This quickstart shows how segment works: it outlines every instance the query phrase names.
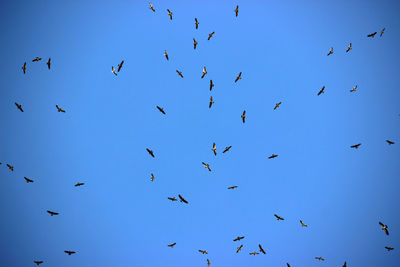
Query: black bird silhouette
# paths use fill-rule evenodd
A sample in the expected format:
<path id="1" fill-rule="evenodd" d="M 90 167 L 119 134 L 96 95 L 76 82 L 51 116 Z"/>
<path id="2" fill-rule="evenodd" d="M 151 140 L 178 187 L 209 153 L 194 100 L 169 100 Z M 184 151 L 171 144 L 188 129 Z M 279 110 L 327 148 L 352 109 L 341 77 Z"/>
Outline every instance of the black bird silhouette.
<path id="1" fill-rule="evenodd" d="M 243 124 L 244 122 L 245 124 L 246 114 L 246 110 L 244 110 L 241 116 Z"/>
<path id="2" fill-rule="evenodd" d="M 202 163 L 206 169 L 210 171 L 211 173 L 211 170 L 209 166 L 210 165 L 203 162 Z"/>
<path id="3" fill-rule="evenodd" d="M 69 255 L 75 254 L 77 252 L 73 251 L 65 250 L 64 252 Z"/>
<path id="4" fill-rule="evenodd" d="M 165 50 L 164 55 L 165 56 L 167 60 L 169 60 L 169 56 L 168 55 L 167 50 Z"/>
<path id="5" fill-rule="evenodd" d="M 82 186 L 86 183 L 83 183 L 79 182 L 74 185 L 76 187 Z"/>
<path id="6" fill-rule="evenodd" d="M 48 210 L 47 211 L 51 216 L 58 215 L 59 215 L 59 213 Z"/>
<path id="7" fill-rule="evenodd" d="M 240 237 L 239 235 L 238 237 L 237 237 L 232 241 L 236 241 L 234 242 L 239 241 L 245 238 L 245 236 Z"/>
<path id="8" fill-rule="evenodd" d="M 325 86 L 323 86 L 320 91 L 319 91 L 317 95 L 319 95 L 317 96 L 321 95 L 323 92 L 324 94 Z"/>
<path id="9" fill-rule="evenodd" d="M 148 148 L 146 148 L 147 152 L 154 158 L 155 157 L 153 151 Z"/>
<path id="10" fill-rule="evenodd" d="M 155 179 L 155 177 L 153 173 L 151 173 L 151 181 L 153 182 Z"/>
<path id="11" fill-rule="evenodd" d="M 278 155 L 272 154 L 272 155 L 268 157 L 268 159 L 272 159 L 278 157 Z"/>
<path id="12" fill-rule="evenodd" d="M 213 152 L 216 157 L 217 154 L 216 149 L 216 145 L 214 142 L 211 150 L 213 151 Z"/>
<path id="13" fill-rule="evenodd" d="M 172 20 L 172 16 L 173 14 L 168 8 L 167 10 L 168 14 L 170 18 L 170 20 Z"/>
<path id="14" fill-rule="evenodd" d="M 14 169 L 14 167 L 8 164 L 5 165 L 10 169 L 8 170 L 13 171 Z"/>
<path id="15" fill-rule="evenodd" d="M 378 33 L 376 32 L 373 33 L 369 34 L 368 33 L 367 37 L 373 37 L 371 38 L 376 37 L 374 36 Z"/>
<path id="16" fill-rule="evenodd" d="M 195 28 L 198 29 L 199 22 L 198 21 L 196 17 L 195 19 Z"/>
<path id="17" fill-rule="evenodd" d="M 205 78 L 204 77 L 207 73 L 206 67 L 204 66 L 202 71 L 202 75 L 201 78 Z"/>
<path id="18" fill-rule="evenodd" d="M 210 91 L 213 89 L 214 85 L 212 80 L 210 80 Z"/>
<path id="19" fill-rule="evenodd" d="M 347 267 L 347 262 L 345 260 L 343 267 Z"/>
<path id="20" fill-rule="evenodd" d="M 198 43 L 195 39 L 194 37 L 193 40 L 194 49 L 196 49 Z"/>
<path id="21" fill-rule="evenodd" d="M 175 243 L 170 244 L 167 246 L 172 248 L 176 245 L 176 241 Z"/>
<path id="22" fill-rule="evenodd" d="M 387 249 L 387 251 L 390 251 L 394 249 L 394 248 L 386 246 L 385 245 L 385 249 Z"/>
<path id="23" fill-rule="evenodd" d="M 207 260 L 207 266 L 210 266 L 211 264 L 210 260 L 208 258 Z"/>
<path id="24" fill-rule="evenodd" d="M 176 70 L 176 71 L 181 78 L 184 78 L 182 72 L 178 70 Z"/>
<path id="25" fill-rule="evenodd" d="M 239 186 L 231 186 L 229 187 L 227 188 L 229 189 L 235 189 Z"/>
<path id="26" fill-rule="evenodd" d="M 237 5 L 234 11 L 237 18 L 239 11 L 239 5 Z"/>
<path id="27" fill-rule="evenodd" d="M 287 263 L 287 267 L 290 267 L 290 265 L 291 264 Z"/>
<path id="28" fill-rule="evenodd" d="M 34 181 L 26 177 L 23 178 L 25 179 L 27 183 L 33 183 Z"/>
<path id="29" fill-rule="evenodd" d="M 51 58 L 49 58 L 46 64 L 47 64 L 49 70 L 50 70 L 51 64 Z"/>
<path id="30" fill-rule="evenodd" d="M 31 61 L 33 62 L 37 62 L 41 60 L 43 58 L 36 57 L 36 58 Z"/>
<path id="31" fill-rule="evenodd" d="M 273 215 L 277 218 L 278 222 L 279 220 L 283 220 L 285 219 L 281 217 L 276 214 Z"/>
<path id="32" fill-rule="evenodd" d="M 118 63 L 118 70 L 117 70 L 119 73 L 124 63 L 124 61 L 123 59 L 119 65 Z"/>
<path id="33" fill-rule="evenodd" d="M 350 91 L 351 92 L 355 92 L 357 90 L 358 86 L 359 85 L 355 85 Z"/>
<path id="34" fill-rule="evenodd" d="M 240 72 L 237 76 L 235 80 L 235 83 L 243 78 L 241 76 L 242 74 L 242 72 Z"/>
<path id="35" fill-rule="evenodd" d="M 240 251 L 243 247 L 243 245 L 240 245 L 237 249 L 236 253 L 239 253 Z"/>
<path id="36" fill-rule="evenodd" d="M 356 144 L 349 147 L 353 148 L 358 149 L 361 144 L 360 142 L 359 144 Z"/>
<path id="37" fill-rule="evenodd" d="M 385 30 L 385 28 L 383 28 L 380 33 L 380 36 L 381 38 Z"/>
<path id="38" fill-rule="evenodd" d="M 112 71 L 111 71 L 116 77 L 118 75 L 113 65 L 112 67 Z"/>
<path id="39" fill-rule="evenodd" d="M 214 30 L 213 32 L 209 34 L 208 39 L 209 40 L 212 38 L 215 33 Z"/>
<path id="40" fill-rule="evenodd" d="M 25 75 L 26 72 L 26 61 L 22 67 L 23 72 Z"/>
<path id="41" fill-rule="evenodd" d="M 204 254 L 208 254 L 209 253 L 205 250 L 199 250 L 200 253 Z"/>
<path id="42" fill-rule="evenodd" d="M 57 105 L 56 106 L 58 112 L 62 112 L 65 113 L 65 110 L 64 110 L 60 107 Z"/>
<path id="43" fill-rule="evenodd" d="M 259 249 L 261 253 L 266 254 L 266 253 L 262 247 L 260 243 L 259 245 Z"/>
<path id="44" fill-rule="evenodd" d="M 173 201 L 177 201 L 178 200 L 174 197 L 168 197 L 169 200 Z"/>
<path id="45" fill-rule="evenodd" d="M 155 11 L 155 9 L 153 5 L 151 4 L 153 3 L 149 3 L 149 7 L 154 13 Z"/>
<path id="46" fill-rule="evenodd" d="M 15 102 L 16 107 L 22 112 L 24 112 L 22 108 L 22 105 L 19 104 Z"/>
<path id="47" fill-rule="evenodd" d="M 346 51 L 346 53 L 350 51 L 352 48 L 352 43 L 350 43 Z"/>
<path id="48" fill-rule="evenodd" d="M 388 226 L 383 224 L 382 222 L 379 222 L 379 224 L 384 232 L 387 234 L 385 235 L 389 235 Z"/>
<path id="49" fill-rule="evenodd" d="M 158 106 L 155 107 L 163 114 L 166 114 L 163 108 L 162 108 Z"/>
<path id="50" fill-rule="evenodd" d="M 280 102 L 276 104 L 274 108 L 274 110 L 275 110 L 280 106 L 282 102 Z"/>
<path id="51" fill-rule="evenodd" d="M 307 227 L 309 225 L 305 224 L 301 219 L 300 222 L 302 226 L 303 227 Z"/>
<path id="52" fill-rule="evenodd" d="M 38 266 L 44 262 L 42 261 L 34 261 L 34 263 Z"/>
<path id="53" fill-rule="evenodd" d="M 315 259 L 322 261 L 326 260 L 325 259 L 321 257 L 315 257 Z"/>
<path id="54" fill-rule="evenodd" d="M 211 108 L 214 102 L 213 99 L 212 95 L 210 98 L 209 107 L 210 108 Z"/>
<path id="55" fill-rule="evenodd" d="M 333 54 L 333 47 L 331 47 L 331 48 L 327 55 L 328 56 L 332 54 Z"/>
<path id="56" fill-rule="evenodd" d="M 390 145 L 396 144 L 392 141 L 388 140 L 385 141 Z"/>
<path id="57" fill-rule="evenodd" d="M 188 204 L 188 201 L 185 199 L 179 194 L 178 196 L 180 200 L 180 202 L 182 202 Z"/>
<path id="58" fill-rule="evenodd" d="M 228 152 L 231 148 L 233 146 L 228 146 L 228 148 L 227 146 L 223 152 L 224 153 Z"/>

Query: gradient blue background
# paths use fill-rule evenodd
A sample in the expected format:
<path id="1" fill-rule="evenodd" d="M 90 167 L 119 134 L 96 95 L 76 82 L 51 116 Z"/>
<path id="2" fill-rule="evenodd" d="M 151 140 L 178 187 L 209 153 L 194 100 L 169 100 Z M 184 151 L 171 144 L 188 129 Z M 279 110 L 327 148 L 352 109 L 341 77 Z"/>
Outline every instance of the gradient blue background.
<path id="1" fill-rule="evenodd" d="M 33 266 L 33 260 L 44 260 L 43 266 L 162 266 L 166 267 L 205 266 L 208 257 L 213 266 L 285 266 L 287 261 L 293 266 L 341 266 L 346 260 L 349 266 L 399 266 L 400 234 L 399 195 L 400 179 L 400 93 L 399 89 L 400 3 L 396 1 L 154 1 L 155 13 L 150 10 L 147 1 L 0 1 L 1 64 L 0 69 L 0 196 L 0 266 Z M 123 58 L 126 62 L 117 78 L 110 72 Z M 190 204 L 169 201 L 166 197 L 182 194 Z M 250 256 L 261 242 L 268 255 Z M 386 236 L 379 226 L 378 220 L 389 225 L 390 236 Z M 209 72 L 204 79 L 199 79 L 204 64 Z M 214 141 L 219 152 L 216 158 L 210 149 Z M 242 124 L 240 114 L 247 109 L 247 122 Z M 22 103 L 25 113 L 18 111 L 13 102 Z M 146 154 L 146 146 L 154 150 L 155 159 Z M 201 164 L 202 160 L 210 164 L 212 172 L 208 172 Z M 212 94 L 216 104 L 209 110 L 208 101 Z M 155 105 L 163 106 L 168 115 L 161 115 Z M 49 217 L 47 209 L 60 212 L 59 216 Z M 324 84 L 327 88 L 322 96 L 315 95 Z M 236 4 L 240 5 L 239 18 L 233 15 Z M 22 74 L 21 65 L 27 61 L 27 75 Z M 215 82 L 214 91 L 209 92 L 209 78 Z M 173 21 L 168 20 L 167 7 L 174 13 Z M 235 84 L 234 79 L 241 70 L 243 79 Z M 65 109 L 65 114 L 56 112 L 56 103 Z M 45 62 L 52 57 L 52 70 L 48 70 Z M 227 154 L 220 153 L 228 144 L 233 146 Z M 231 241 L 239 235 L 245 235 L 243 242 Z M 194 27 L 194 16 L 201 22 L 197 31 Z M 363 143 L 357 151 L 348 147 L 357 143 Z M 275 221 L 274 213 L 281 215 L 286 221 Z M 66 249 L 78 251 L 70 257 L 64 253 Z M 162 54 L 166 48 L 171 58 L 168 62 Z M 372 39 L 365 36 L 375 30 L 379 33 Z M 184 80 L 176 74 L 175 69 L 183 70 Z M 192 37 L 199 42 L 197 49 L 193 50 Z M 345 50 L 351 41 L 354 49 L 346 54 Z M 210 254 L 202 256 L 197 249 L 206 249 Z M 301 228 L 299 218 L 308 224 L 309 228 Z M 280 100 L 283 105 L 274 112 L 273 107 Z M 240 244 L 245 244 L 241 253 L 234 253 Z M 15 166 L 14 173 L 7 169 L 5 163 Z M 74 188 L 77 181 L 86 183 L 84 187 Z M 37 56 L 44 58 L 39 63 L 30 62 Z M 275 160 L 266 159 L 273 153 L 280 155 Z M 213 31 L 216 35 L 207 42 L 208 33 Z M 239 185 L 237 190 L 226 190 L 230 185 Z M 396 249 L 388 253 L 383 246 L 391 246 Z M 386 139 L 396 141 L 395 145 L 387 146 Z M 384 26 L 387 30 L 380 39 L 379 32 Z M 330 47 L 334 47 L 334 54 L 326 57 Z M 325 257 L 325 262 L 315 261 L 316 256 Z M 24 176 L 36 181 L 27 185 Z M 358 92 L 348 92 L 357 83 Z M 154 173 L 156 180 L 150 183 L 150 173 Z M 172 249 L 166 246 L 173 242 L 178 244 Z"/>

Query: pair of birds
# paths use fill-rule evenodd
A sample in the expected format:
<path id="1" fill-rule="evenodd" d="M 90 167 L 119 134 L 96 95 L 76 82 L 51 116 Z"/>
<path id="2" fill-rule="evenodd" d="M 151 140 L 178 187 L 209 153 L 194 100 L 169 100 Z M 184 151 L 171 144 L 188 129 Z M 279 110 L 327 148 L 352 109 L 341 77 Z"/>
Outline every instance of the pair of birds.
<path id="1" fill-rule="evenodd" d="M 216 157 L 217 154 L 216 145 L 214 142 L 213 145 L 211 149 Z M 229 151 L 232 147 L 233 146 L 227 146 L 222 153 L 225 153 Z"/>
<path id="2" fill-rule="evenodd" d="M 186 204 L 188 204 L 188 201 L 179 194 L 178 195 L 178 196 L 180 200 L 180 202 L 182 202 Z M 178 200 L 174 197 L 168 197 L 169 200 L 173 201 L 177 201 Z"/>
<path id="3" fill-rule="evenodd" d="M 351 49 L 352 51 L 352 43 L 350 43 L 347 48 L 346 51 L 347 54 Z M 333 47 L 331 47 L 327 55 L 328 56 L 334 53 L 334 51 Z"/>
<path id="4" fill-rule="evenodd" d="M 381 222 L 379 222 L 379 226 L 380 225 L 382 230 L 384 231 L 386 235 L 389 235 L 388 226 L 384 224 Z M 385 246 L 385 249 L 387 249 L 387 251 L 390 251 L 394 249 L 393 247 Z"/>
<path id="5" fill-rule="evenodd" d="M 373 33 L 367 35 L 367 37 L 372 37 L 370 38 L 376 37 L 374 36 L 378 33 L 377 32 L 373 32 Z M 381 38 L 384 33 L 385 29 L 385 28 L 383 28 L 380 32 L 380 36 Z"/>
<path id="6" fill-rule="evenodd" d="M 22 112 L 24 112 L 24 111 L 21 104 L 19 104 L 16 102 L 14 103 L 17 108 Z M 62 112 L 65 113 L 65 110 L 60 107 L 57 105 L 56 106 L 56 107 L 58 111 L 58 112 Z"/>
<path id="7" fill-rule="evenodd" d="M 116 76 L 118 75 L 117 73 L 118 71 L 119 73 L 124 63 L 124 61 L 123 59 L 119 65 L 118 63 L 118 67 L 117 71 L 115 69 L 113 65 L 112 68 L 111 72 Z"/>
<path id="8" fill-rule="evenodd" d="M 350 146 L 352 148 L 358 149 L 361 144 L 362 143 L 360 143 Z M 392 145 L 396 143 L 390 140 L 384 140 L 389 144 L 387 145 Z"/>
<path id="9" fill-rule="evenodd" d="M 23 73 L 26 74 L 26 68 L 27 64 L 25 61 L 22 67 Z M 46 64 L 47 64 L 49 71 L 51 67 L 51 58 L 49 58 Z M 33 62 L 37 62 L 42 60 L 42 58 L 38 57 L 36 57 L 36 58 L 31 61 Z"/>

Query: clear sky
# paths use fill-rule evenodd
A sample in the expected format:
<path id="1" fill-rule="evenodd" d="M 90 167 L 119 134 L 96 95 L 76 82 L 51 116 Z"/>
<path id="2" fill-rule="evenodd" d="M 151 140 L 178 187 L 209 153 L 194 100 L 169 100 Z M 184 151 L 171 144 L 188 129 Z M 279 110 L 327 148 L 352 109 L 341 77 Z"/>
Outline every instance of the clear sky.
<path id="1" fill-rule="evenodd" d="M 215 267 L 270 266 L 342 266 L 346 260 L 348 266 L 400 266 L 400 232 L 400 104 L 399 78 L 400 64 L 400 5 L 398 1 L 258 1 L 254 0 L 242 1 L 154 1 L 155 13 L 150 10 L 148 1 L 61 1 L 0 1 L 1 64 L 0 70 L 0 266 L 34 266 L 33 260 L 44 260 L 41 266 L 74 267 L 130 266 L 169 267 L 206 266 L 207 257 Z M 122 60 L 126 61 L 116 77 L 110 70 Z M 188 200 L 189 204 L 167 200 L 179 194 Z M 249 252 L 258 251 L 260 243 L 267 253 L 250 257 Z M 379 220 L 388 225 L 390 234 L 386 236 L 379 225 Z M 150 157 L 145 148 L 153 149 L 156 158 Z M 245 124 L 240 120 L 243 110 L 247 111 Z M 217 156 L 210 150 L 214 141 L 217 147 Z M 200 79 L 204 65 L 208 72 L 204 79 Z M 27 61 L 27 71 L 25 76 L 20 68 Z M 45 65 L 50 56 L 52 60 L 51 71 Z M 322 86 L 326 86 L 324 95 L 316 96 Z M 69 256 L 63 250 L 75 250 L 77 254 Z M 210 93 L 209 84 L 211 78 L 216 85 Z M 45 210 L 60 212 L 52 218 Z M 238 18 L 233 11 L 238 3 L 240 8 Z M 197 31 L 193 23 L 196 16 L 200 24 Z M 202 161 L 210 164 L 211 172 L 204 168 Z M 173 12 L 173 21 L 168 18 L 167 8 Z M 208 106 L 211 95 L 215 102 L 210 110 Z M 281 215 L 285 221 L 277 221 L 273 214 Z M 57 112 L 56 104 L 65 109 L 65 113 Z M 241 244 L 245 245 L 238 255 L 235 249 Z M 166 116 L 156 109 L 157 105 L 164 108 Z M 232 242 L 238 236 L 246 236 L 242 241 Z M 208 250 L 208 255 L 199 254 L 198 249 Z M 377 34 L 373 39 L 366 36 L 376 30 Z M 198 45 L 194 51 L 192 38 L 196 38 Z M 313 259 L 320 256 L 326 259 L 323 263 Z M 24 112 L 18 110 L 14 102 L 21 104 Z M 232 145 L 231 150 L 223 154 L 223 148 Z M 13 173 L 6 167 L 7 163 L 15 167 Z M 240 71 L 243 79 L 233 82 Z M 85 186 L 73 187 L 76 182 L 84 182 Z M 353 50 L 344 52 L 351 41 Z M 283 102 L 278 109 L 272 110 L 277 102 Z M 359 150 L 349 147 L 360 142 Z M 183 79 L 176 74 L 177 69 L 183 72 Z M 300 227 L 301 218 L 309 227 Z M 395 247 L 393 251 L 386 251 L 385 246 Z M 386 139 L 394 141 L 394 145 L 388 146 Z M 35 182 L 26 184 L 24 176 Z M 42 57 L 40 62 L 31 62 L 36 57 Z M 208 34 L 214 31 L 214 36 L 208 41 Z M 335 53 L 326 56 L 332 46 Z M 168 50 L 169 61 L 162 55 Z M 357 84 L 357 92 L 349 92 Z M 174 249 L 166 246 L 176 242 Z M 149 181 L 152 172 L 156 180 Z M 280 156 L 268 159 L 273 153 Z M 227 190 L 235 184 L 239 188 Z"/>

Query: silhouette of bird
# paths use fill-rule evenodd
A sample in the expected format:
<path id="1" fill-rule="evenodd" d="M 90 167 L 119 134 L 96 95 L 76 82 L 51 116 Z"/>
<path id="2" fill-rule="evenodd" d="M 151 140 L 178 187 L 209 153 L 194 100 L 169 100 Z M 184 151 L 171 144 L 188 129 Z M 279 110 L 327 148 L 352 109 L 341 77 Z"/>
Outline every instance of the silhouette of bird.
<path id="1" fill-rule="evenodd" d="M 346 53 L 350 51 L 352 48 L 352 44 L 351 42 L 346 50 Z"/>
<path id="2" fill-rule="evenodd" d="M 119 65 L 118 63 L 118 70 L 117 70 L 119 73 L 124 63 L 124 61 L 123 59 Z"/>
<path id="3" fill-rule="evenodd" d="M 112 71 L 111 71 L 116 77 L 117 75 L 117 73 L 113 65 L 112 67 Z"/>
<path id="4" fill-rule="evenodd" d="M 333 47 L 331 47 L 331 48 L 327 55 L 328 56 L 332 54 L 333 54 Z"/>
<path id="5" fill-rule="evenodd" d="M 79 182 L 74 185 L 76 187 L 82 186 L 86 183 L 83 183 Z"/>
<path id="6" fill-rule="evenodd" d="M 198 29 L 199 22 L 198 21 L 196 17 L 195 19 L 195 28 Z"/>
<path id="7" fill-rule="evenodd" d="M 167 10 L 168 14 L 170 18 L 170 20 L 172 20 L 172 16 L 173 14 L 168 8 Z"/>
<path id="8" fill-rule="evenodd" d="M 58 112 L 62 112 L 65 113 L 65 110 L 64 110 L 60 107 L 57 105 L 56 106 Z"/>
<path id="9" fill-rule="evenodd" d="M 155 157 L 153 151 L 148 148 L 146 148 L 147 152 L 154 158 Z"/>
<path id="10" fill-rule="evenodd" d="M 395 142 L 388 140 L 385 141 L 390 145 L 396 144 L 395 143 Z"/>
<path id="11" fill-rule="evenodd" d="M 169 200 L 173 201 L 177 201 L 178 200 L 174 197 L 168 197 Z"/>
<path id="12" fill-rule="evenodd" d="M 276 104 L 274 108 L 274 110 L 275 110 L 280 106 L 282 102 L 280 102 Z"/>
<path id="13" fill-rule="evenodd" d="M 235 80 L 235 83 L 243 78 L 241 76 L 242 74 L 242 72 L 240 72 L 237 76 Z"/>
<path id="14" fill-rule="evenodd" d="M 383 224 L 382 222 L 379 222 L 379 224 L 384 232 L 387 234 L 385 235 L 389 235 L 388 226 Z"/>
<path id="15" fill-rule="evenodd" d="M 213 98 L 212 96 L 210 97 L 209 108 L 211 108 L 213 103 L 214 103 Z"/>
<path id="16" fill-rule="evenodd" d="M 361 143 L 358 144 L 350 146 L 352 148 L 358 149 L 361 144 Z"/>
<path id="17" fill-rule="evenodd" d="M 42 261 L 34 261 L 34 263 L 38 266 L 44 262 Z"/>
<path id="18" fill-rule="evenodd" d="M 239 186 L 231 186 L 229 187 L 227 188 L 229 189 L 235 189 Z"/>
<path id="19" fill-rule="evenodd" d="M 76 252 L 75 251 L 71 251 L 65 250 L 64 252 L 69 255 L 75 254 Z"/>
<path id="20" fill-rule="evenodd" d="M 202 71 L 202 75 L 201 78 L 205 78 L 204 77 L 207 73 L 206 67 L 204 66 Z"/>
<path id="21" fill-rule="evenodd" d="M 252 252 L 248 254 L 252 255 L 258 255 L 260 253 L 256 252 Z"/>
<path id="22" fill-rule="evenodd" d="M 277 218 L 278 222 L 279 220 L 283 220 L 285 219 L 281 217 L 276 214 L 273 215 Z"/>
<path id="23" fill-rule="evenodd" d="M 36 58 L 31 61 L 33 62 L 37 62 L 41 60 L 43 58 L 36 57 Z"/>
<path id="24" fill-rule="evenodd" d="M 153 182 L 155 178 L 156 177 L 152 174 L 154 173 L 151 173 L 151 181 Z"/>
<path id="25" fill-rule="evenodd" d="M 272 154 L 272 155 L 268 157 L 268 159 L 272 159 L 278 157 L 278 155 Z"/>
<path id="26" fill-rule="evenodd" d="M 233 146 L 230 146 L 226 147 L 224 151 L 221 153 L 225 153 L 228 152 L 231 148 Z"/>
<path id="27" fill-rule="evenodd" d="M 367 37 L 373 37 L 371 38 L 376 37 L 374 36 L 378 33 L 376 32 L 373 33 L 369 34 L 368 33 Z"/>
<path id="28" fill-rule="evenodd" d="M 209 40 L 212 38 L 215 33 L 216 32 L 213 32 L 209 34 L 208 39 Z"/>
<path id="29" fill-rule="evenodd" d="M 169 60 L 169 56 L 168 55 L 167 50 L 165 50 L 164 55 L 165 56 L 167 60 Z"/>
<path id="30" fill-rule="evenodd" d="M 385 28 L 383 28 L 380 33 L 380 37 L 382 37 L 383 33 L 384 35 Z"/>
<path id="31" fill-rule="evenodd" d="M 324 94 L 325 86 L 323 86 L 320 91 L 319 91 L 317 95 L 319 95 L 317 96 L 321 95 L 323 92 Z"/>
<path id="32" fill-rule="evenodd" d="M 214 81 L 210 80 L 210 92 L 214 86 L 213 82 Z"/>
<path id="33" fill-rule="evenodd" d="M 290 265 L 291 264 L 287 263 L 287 267 L 290 267 Z"/>
<path id="34" fill-rule="evenodd" d="M 155 107 L 163 114 L 166 114 L 163 108 L 162 108 L 158 106 Z"/>
<path id="35" fill-rule="evenodd" d="M 202 163 L 206 169 L 210 171 L 211 173 L 211 170 L 209 166 L 210 165 L 203 162 Z"/>
<path id="36" fill-rule="evenodd" d="M 172 248 L 176 245 L 176 241 L 175 243 L 170 244 L 167 246 Z"/>
<path id="37" fill-rule="evenodd" d="M 34 181 L 26 177 L 23 178 L 25 179 L 27 183 L 33 183 Z"/>
<path id="38" fill-rule="evenodd" d="M 244 110 L 241 116 L 243 124 L 244 122 L 245 124 L 246 114 L 246 110 Z"/>
<path id="39" fill-rule="evenodd" d="M 214 142 L 211 150 L 213 151 L 213 152 L 216 157 L 217 154 L 216 149 L 216 145 Z"/>
<path id="40" fill-rule="evenodd" d="M 22 105 L 19 104 L 15 102 L 16 107 L 22 112 L 24 112 L 22 108 Z"/>
<path id="41" fill-rule="evenodd" d="M 47 211 L 51 216 L 58 215 L 59 215 L 59 213 L 48 210 Z"/>
<path id="42" fill-rule="evenodd" d="M 182 72 L 178 70 L 176 70 L 176 71 L 181 78 L 184 78 Z"/>
<path id="43" fill-rule="evenodd" d="M 355 85 L 350 91 L 351 92 L 355 92 L 357 90 L 358 86 L 359 85 Z"/>
<path id="44" fill-rule="evenodd" d="M 198 43 L 195 39 L 194 37 L 193 40 L 194 49 L 196 49 Z"/>
<path id="45" fill-rule="evenodd" d="M 262 247 L 260 243 L 259 246 L 259 251 L 264 254 L 266 254 L 266 253 Z"/>
<path id="46" fill-rule="evenodd" d="M 240 251 L 243 247 L 243 245 L 240 245 L 237 249 L 236 253 L 239 253 Z"/>
<path id="47" fill-rule="evenodd" d="M 322 261 L 326 260 L 325 259 L 321 257 L 315 257 L 315 259 Z"/>
<path id="48" fill-rule="evenodd" d="M 153 5 L 151 4 L 153 3 L 149 3 L 149 7 L 154 13 L 155 11 L 155 9 Z"/>
<path id="49" fill-rule="evenodd" d="M 385 249 L 387 249 L 387 251 L 390 251 L 394 249 L 394 248 L 386 246 L 385 245 Z"/>
<path id="50" fill-rule="evenodd" d="M 237 18 L 239 11 L 239 5 L 237 5 L 234 11 Z"/>
<path id="51" fill-rule="evenodd" d="M 199 250 L 200 253 L 204 254 L 208 254 L 209 253 L 205 250 Z"/>
<path id="52" fill-rule="evenodd" d="M 345 260 L 343 267 L 347 267 L 347 262 Z"/>
<path id="53" fill-rule="evenodd" d="M 309 225 L 305 224 L 301 219 L 300 222 L 302 226 L 303 227 L 307 227 Z"/>
<path id="54" fill-rule="evenodd" d="M 24 62 L 24 66 L 23 64 L 22 68 L 24 75 L 26 72 L 26 62 Z"/>
<path id="55" fill-rule="evenodd" d="M 46 64 L 47 64 L 49 71 L 51 67 L 51 58 L 49 58 Z"/>
<path id="56" fill-rule="evenodd" d="M 234 242 L 239 241 L 245 238 L 245 236 L 240 237 L 239 235 L 238 237 L 237 237 L 232 241 L 236 241 Z"/>
<path id="57" fill-rule="evenodd" d="M 210 260 L 208 258 L 207 260 L 207 266 L 210 266 L 211 264 Z"/>
<path id="58" fill-rule="evenodd" d="M 185 199 L 179 194 L 178 196 L 180 200 L 180 202 L 182 202 L 188 204 L 188 201 Z"/>
<path id="59" fill-rule="evenodd" d="M 5 165 L 9 168 L 10 171 L 14 171 L 14 167 L 8 164 Z"/>

